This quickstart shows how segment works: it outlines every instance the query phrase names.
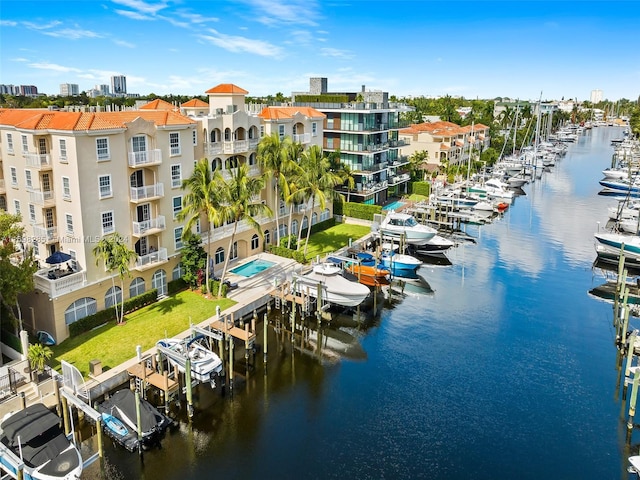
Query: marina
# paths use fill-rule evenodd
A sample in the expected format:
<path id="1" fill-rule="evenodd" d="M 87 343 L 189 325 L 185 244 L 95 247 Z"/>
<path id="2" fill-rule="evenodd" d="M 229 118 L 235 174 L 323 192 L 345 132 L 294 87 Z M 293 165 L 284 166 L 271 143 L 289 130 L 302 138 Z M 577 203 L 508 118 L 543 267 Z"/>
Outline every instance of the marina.
<path id="1" fill-rule="evenodd" d="M 158 446 L 136 456 L 116 442 L 103 442 L 104 458 L 85 467 L 82 478 L 206 478 L 211 475 L 235 478 L 505 478 L 629 478 L 628 457 L 639 454 L 633 426 L 628 430 L 627 397 L 621 390 L 620 352 L 616 350 L 612 303 L 588 293 L 607 279 L 595 263 L 594 233 L 607 222 L 608 210 L 617 200 L 598 194 L 598 180 L 611 155 L 610 139 L 619 136 L 619 128 L 598 128 L 579 136 L 562 159 L 525 187 L 508 208 L 486 223 L 462 223 L 442 261 L 427 254 L 411 278 L 391 278 L 363 300 L 336 310 L 310 301 L 312 288 L 302 290 L 297 297 L 284 287 L 275 295 L 268 293 L 294 279 L 276 258 L 264 254 L 256 268 L 238 269 L 230 279 L 238 284 L 232 295 L 240 301 L 236 308 L 185 332 L 183 346 L 199 335 L 210 335 L 210 349 L 217 352 L 225 367 L 213 386 L 206 376 L 194 383 L 185 364 L 180 375 L 169 377 L 154 351 L 140 353 L 121 369 L 125 385 L 147 385 L 146 398 L 172 419 Z M 76 425 L 83 459 L 96 453 L 100 440 L 94 422 Z M 89 380 L 87 387 L 99 393 L 98 385 Z"/>

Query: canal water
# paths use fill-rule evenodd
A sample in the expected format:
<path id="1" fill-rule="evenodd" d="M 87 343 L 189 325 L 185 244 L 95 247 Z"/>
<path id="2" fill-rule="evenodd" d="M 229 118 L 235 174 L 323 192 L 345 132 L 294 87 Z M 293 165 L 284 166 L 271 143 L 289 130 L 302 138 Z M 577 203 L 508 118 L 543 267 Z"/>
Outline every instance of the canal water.
<path id="1" fill-rule="evenodd" d="M 601 271 L 592 267 L 595 257 L 593 234 L 607 219 L 607 208 L 616 200 L 598 195 L 601 170 L 610 165 L 613 149 L 609 141 L 622 136 L 622 128 L 598 127 L 581 136 L 556 166 L 528 185 L 503 216 L 486 225 L 466 227 L 475 242 L 463 242 L 449 252 L 450 266 L 424 265 L 420 270 L 431 288 L 418 293 L 407 290 L 383 301 L 380 315 L 360 328 L 348 326 L 325 337 L 324 343 L 342 354 L 333 359 L 301 352 L 270 327 L 267 369 L 263 369 L 261 349 L 247 371 L 239 358 L 234 389 L 223 396 L 204 387 L 197 392 L 193 421 L 188 422 L 182 412 L 178 426 L 164 437 L 161 448 L 145 452 L 143 459 L 107 444 L 103 474 L 96 463 L 85 471 L 83 478 L 201 479 L 205 478 L 344 479 L 627 479 L 627 456 L 638 451 L 637 436 L 626 442 L 626 407 L 619 392 L 611 305 L 589 296 L 586 292 L 604 281 Z"/>

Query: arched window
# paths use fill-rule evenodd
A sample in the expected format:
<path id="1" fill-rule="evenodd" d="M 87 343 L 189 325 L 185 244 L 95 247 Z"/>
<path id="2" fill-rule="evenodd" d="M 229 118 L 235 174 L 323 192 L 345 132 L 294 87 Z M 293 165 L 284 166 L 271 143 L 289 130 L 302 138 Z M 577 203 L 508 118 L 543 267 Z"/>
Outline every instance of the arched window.
<path id="1" fill-rule="evenodd" d="M 325 208 L 322 212 L 320 217 L 320 221 L 324 221 L 329 219 L 330 215 L 330 212 L 328 208 Z"/>
<path id="2" fill-rule="evenodd" d="M 252 166 L 256 165 L 257 163 L 257 157 L 255 152 L 253 153 L 251 153 L 249 159 L 249 165 Z"/>
<path id="3" fill-rule="evenodd" d="M 266 244 L 270 244 L 270 232 L 269 230 L 265 230 L 264 235 L 264 243 Z"/>
<path id="4" fill-rule="evenodd" d="M 258 235 L 254 234 L 252 237 L 251 242 L 251 249 L 254 250 L 258 248 L 259 248 L 259 239 Z"/>
<path id="5" fill-rule="evenodd" d="M 220 247 L 216 250 L 215 255 L 215 264 L 219 264 L 223 263 L 225 258 L 224 253 L 224 249 L 221 247 Z"/>
<path id="6" fill-rule="evenodd" d="M 301 225 L 302 230 L 306 229 L 308 226 L 308 217 L 305 215 L 302 220 L 302 227 Z"/>
<path id="7" fill-rule="evenodd" d="M 235 241 L 232 246 L 232 249 L 230 253 L 230 260 L 234 260 L 237 259 L 238 255 L 238 246 L 237 241 Z"/>
<path id="8" fill-rule="evenodd" d="M 285 202 L 281 200 L 279 204 L 279 215 L 282 216 L 286 214 L 286 206 Z"/>
<path id="9" fill-rule="evenodd" d="M 94 298 L 84 297 L 73 302 L 65 311 L 65 323 L 68 325 L 89 315 L 96 313 L 97 309 L 97 303 Z"/>
<path id="10" fill-rule="evenodd" d="M 176 280 L 181 278 L 183 274 L 182 269 L 181 263 L 178 263 L 174 268 L 172 272 L 172 280 Z"/>
<path id="11" fill-rule="evenodd" d="M 288 232 L 288 226 L 285 224 L 281 224 L 279 227 L 279 237 L 281 238 L 287 236 Z"/>
<path id="12" fill-rule="evenodd" d="M 298 220 L 293 220 L 291 230 L 292 234 L 297 234 L 298 232 Z"/>
<path id="13" fill-rule="evenodd" d="M 231 139 L 231 130 L 228 128 L 226 128 L 224 132 L 224 140 L 226 141 L 230 141 Z"/>
<path id="14" fill-rule="evenodd" d="M 129 288 L 130 292 L 129 293 L 130 298 L 140 295 L 145 292 L 145 282 L 143 278 L 141 277 L 136 277 L 131 283 Z"/>
<path id="15" fill-rule="evenodd" d="M 317 223 L 318 217 L 316 212 L 315 211 L 312 215 L 312 225 L 315 225 Z"/>
<path id="16" fill-rule="evenodd" d="M 214 130 L 213 129 L 210 133 L 210 141 L 211 143 L 215 143 L 216 141 L 216 131 Z"/>
<path id="17" fill-rule="evenodd" d="M 110 288 L 107 292 L 105 296 L 105 308 L 108 308 L 114 305 L 118 304 L 122 302 L 122 291 L 120 287 L 116 286 Z"/>

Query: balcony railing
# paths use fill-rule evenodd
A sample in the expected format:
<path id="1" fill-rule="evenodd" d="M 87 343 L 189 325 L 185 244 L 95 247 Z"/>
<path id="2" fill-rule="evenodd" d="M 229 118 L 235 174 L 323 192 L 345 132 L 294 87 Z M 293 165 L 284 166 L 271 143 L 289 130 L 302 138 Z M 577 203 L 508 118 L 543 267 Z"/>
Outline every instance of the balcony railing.
<path id="1" fill-rule="evenodd" d="M 55 203 L 54 194 L 53 190 L 39 191 L 41 190 L 30 190 L 29 192 L 30 202 L 42 206 L 53 206 Z"/>
<path id="2" fill-rule="evenodd" d="M 49 268 L 39 270 L 34 276 L 34 287 L 46 293 L 53 298 L 73 291 L 83 286 L 86 282 L 85 272 L 83 271 L 68 273 Z"/>
<path id="3" fill-rule="evenodd" d="M 57 227 L 55 226 L 47 228 L 42 225 L 33 225 L 34 236 L 38 241 L 40 243 L 45 243 L 54 242 L 58 240 L 57 233 Z"/>
<path id="4" fill-rule="evenodd" d="M 230 237 L 233 232 L 234 225 L 232 224 L 225 225 L 220 227 L 216 227 L 213 231 L 214 240 L 220 240 L 221 238 Z M 245 231 L 249 230 L 253 228 L 247 221 L 244 220 L 239 223 L 235 234 Z M 261 225 L 273 221 L 273 218 L 268 216 L 259 216 L 253 218 Z M 202 239 L 202 243 L 208 243 L 209 238 L 208 231 L 203 231 L 200 235 Z"/>
<path id="5" fill-rule="evenodd" d="M 293 141 L 297 143 L 305 144 L 310 143 L 311 139 L 311 134 L 309 133 L 302 133 L 304 134 L 299 134 L 293 135 Z"/>
<path id="6" fill-rule="evenodd" d="M 222 142 L 211 142 L 213 143 L 208 143 L 206 149 L 207 153 L 209 156 L 214 155 L 218 155 L 223 153 L 223 147 Z"/>
<path id="7" fill-rule="evenodd" d="M 256 149 L 260 141 L 260 139 L 253 139 L 251 138 L 248 140 L 249 144 L 249 149 L 252 150 Z"/>
<path id="8" fill-rule="evenodd" d="M 52 168 L 51 158 L 49 154 L 24 153 L 23 155 L 27 166 L 43 170 Z"/>
<path id="9" fill-rule="evenodd" d="M 262 174 L 262 170 L 260 166 L 258 165 L 250 165 L 249 168 L 249 176 L 258 176 Z"/>
<path id="10" fill-rule="evenodd" d="M 156 165 L 162 163 L 162 151 L 158 149 L 149 150 L 140 152 L 129 152 L 128 157 L 129 166 L 134 167 Z"/>
<path id="11" fill-rule="evenodd" d="M 133 235 L 137 236 L 141 236 L 153 233 L 157 233 L 159 231 L 165 230 L 166 226 L 165 220 L 165 216 L 160 216 L 144 221 L 139 222 L 133 221 Z"/>
<path id="12" fill-rule="evenodd" d="M 233 154 L 247 152 L 249 148 L 249 144 L 248 140 L 238 140 L 234 141 L 225 141 L 223 145 L 223 153 L 228 154 Z"/>
<path id="13" fill-rule="evenodd" d="M 140 187 L 131 187 L 130 190 L 131 202 L 137 202 L 145 200 L 149 200 L 162 197 L 164 196 L 164 188 L 162 183 L 159 183 Z"/>
<path id="14" fill-rule="evenodd" d="M 148 253 L 147 255 L 139 256 L 135 263 L 135 267 L 134 268 L 140 271 L 148 269 L 160 264 L 164 263 L 168 261 L 167 248 L 161 248 L 154 252 Z"/>

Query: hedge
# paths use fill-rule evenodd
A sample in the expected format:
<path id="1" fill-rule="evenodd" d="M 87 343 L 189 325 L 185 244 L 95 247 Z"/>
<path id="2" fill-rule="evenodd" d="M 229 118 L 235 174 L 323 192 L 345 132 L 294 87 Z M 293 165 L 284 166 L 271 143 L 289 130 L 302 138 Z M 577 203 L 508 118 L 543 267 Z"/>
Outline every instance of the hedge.
<path id="1" fill-rule="evenodd" d="M 372 221 L 374 217 L 372 215 L 382 213 L 382 206 L 378 205 L 372 205 L 360 203 L 354 203 L 350 202 L 343 205 L 343 215 L 350 217 L 355 218 Z"/>
<path id="2" fill-rule="evenodd" d="M 179 278 L 168 282 L 168 295 L 172 295 L 181 291 L 187 288 L 188 286 L 187 282 L 182 278 Z"/>
<path id="3" fill-rule="evenodd" d="M 413 194 L 423 195 L 427 197 L 430 195 L 430 190 L 431 184 L 428 182 L 414 182 L 411 184 L 412 188 L 411 189 Z"/>
<path id="4" fill-rule="evenodd" d="M 113 306 L 85 317 L 74 322 L 69 325 L 69 329 L 70 337 L 73 337 L 116 319 L 115 310 L 115 306 Z M 157 289 L 152 289 L 142 294 L 124 301 L 124 314 L 132 312 L 157 301 Z"/>
<path id="5" fill-rule="evenodd" d="M 209 279 L 209 290 L 212 294 L 217 296 L 219 290 L 220 284 L 219 280 Z M 221 298 L 226 298 L 228 293 L 228 284 L 223 284 L 222 288 L 222 292 Z M 201 287 L 201 290 L 204 294 L 206 291 L 204 283 Z"/>
<path id="6" fill-rule="evenodd" d="M 273 245 L 269 245 L 268 249 L 269 253 L 280 256 L 286 258 L 291 258 L 302 264 L 307 263 L 307 259 L 302 251 L 292 250 L 285 247 L 281 247 Z"/>

